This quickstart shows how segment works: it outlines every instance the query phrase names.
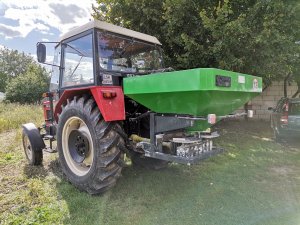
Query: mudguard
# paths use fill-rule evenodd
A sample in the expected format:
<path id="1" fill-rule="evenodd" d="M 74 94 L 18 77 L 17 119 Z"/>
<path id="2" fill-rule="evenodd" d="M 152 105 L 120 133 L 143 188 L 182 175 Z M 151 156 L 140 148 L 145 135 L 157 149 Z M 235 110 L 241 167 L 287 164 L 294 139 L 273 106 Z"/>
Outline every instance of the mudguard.
<path id="1" fill-rule="evenodd" d="M 55 107 L 54 114 L 55 121 L 58 122 L 58 116 L 62 111 L 62 106 L 67 103 L 68 99 L 72 99 L 75 95 L 91 94 L 95 100 L 98 107 L 103 117 L 106 122 L 111 121 L 125 120 L 125 111 L 124 94 L 121 86 L 91 86 L 89 87 L 84 87 L 78 88 L 66 89 L 60 97 Z M 109 99 L 103 97 L 103 92 L 115 92 L 115 98 L 107 98 Z"/>
<path id="2" fill-rule="evenodd" d="M 93 87 L 90 89 L 95 100 L 102 114 L 105 121 L 112 121 L 125 120 L 125 109 L 124 96 L 122 88 L 117 86 L 106 87 L 104 86 L 101 86 L 97 87 Z M 116 96 L 113 98 L 109 98 L 107 99 L 103 97 L 103 92 L 111 92 L 115 93 Z"/>

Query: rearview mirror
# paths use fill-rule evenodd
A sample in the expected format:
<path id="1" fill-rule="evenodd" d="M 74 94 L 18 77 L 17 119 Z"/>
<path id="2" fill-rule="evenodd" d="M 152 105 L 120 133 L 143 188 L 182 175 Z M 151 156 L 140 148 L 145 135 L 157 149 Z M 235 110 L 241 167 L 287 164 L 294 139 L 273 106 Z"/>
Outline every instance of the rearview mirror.
<path id="1" fill-rule="evenodd" d="M 37 43 L 37 59 L 39 63 L 44 63 L 46 60 L 46 47 L 45 45 L 41 43 Z"/>

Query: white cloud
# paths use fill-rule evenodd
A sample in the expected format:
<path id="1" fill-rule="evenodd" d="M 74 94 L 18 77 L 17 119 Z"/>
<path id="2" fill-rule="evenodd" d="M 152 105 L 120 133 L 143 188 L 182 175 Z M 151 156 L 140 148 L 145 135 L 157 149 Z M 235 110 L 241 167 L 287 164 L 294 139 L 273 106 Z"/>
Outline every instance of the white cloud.
<path id="1" fill-rule="evenodd" d="M 0 35 L 3 35 L 6 39 L 16 37 L 26 37 L 31 31 L 36 30 L 44 34 L 51 34 L 50 29 L 54 28 L 58 29 L 62 33 L 64 33 L 74 26 L 81 25 L 87 22 L 91 19 L 92 5 L 96 0 L 63 0 L 65 1 L 57 0 L 46 0 L 42 1 L 30 0 L 13 0 L 15 1 L 7 0 L 2 0 L 0 7 L 4 13 L 3 18 L 11 20 L 15 22 L 13 25 L 7 23 L 5 24 L 0 24 Z"/>
<path id="2" fill-rule="evenodd" d="M 21 34 L 17 29 L 16 31 L 14 27 L 2 24 L 0 24 L 0 35 L 6 36 L 5 37 L 6 39 L 10 39 L 11 38 L 20 36 Z"/>

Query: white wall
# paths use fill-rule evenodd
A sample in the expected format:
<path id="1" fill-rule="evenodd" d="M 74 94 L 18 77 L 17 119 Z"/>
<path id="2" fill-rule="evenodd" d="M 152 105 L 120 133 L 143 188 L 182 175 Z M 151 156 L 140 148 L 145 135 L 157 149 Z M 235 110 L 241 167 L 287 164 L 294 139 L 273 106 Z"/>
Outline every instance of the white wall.
<path id="1" fill-rule="evenodd" d="M 252 100 L 249 104 L 252 105 L 252 110 L 254 110 L 254 117 L 255 119 L 259 119 L 268 120 L 270 117 L 270 111 L 268 111 L 268 107 L 275 107 L 278 100 L 284 96 L 284 82 L 282 81 L 280 82 L 272 82 L 272 85 L 270 86 L 265 90 L 264 90 L 262 94 L 253 99 Z M 287 86 L 287 93 L 290 98 L 295 92 L 296 92 L 298 88 L 296 83 L 292 83 L 292 84 Z M 241 109 L 237 111 L 239 112 L 243 111 L 242 107 Z"/>

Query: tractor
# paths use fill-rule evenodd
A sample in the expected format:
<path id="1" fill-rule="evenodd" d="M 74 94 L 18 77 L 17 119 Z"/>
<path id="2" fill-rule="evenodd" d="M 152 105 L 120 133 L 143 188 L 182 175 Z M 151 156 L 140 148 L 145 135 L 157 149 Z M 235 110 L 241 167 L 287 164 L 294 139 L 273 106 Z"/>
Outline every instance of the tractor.
<path id="1" fill-rule="evenodd" d="M 237 114 L 231 114 L 262 91 L 262 81 L 259 77 L 212 68 L 200 68 L 178 71 L 171 68 L 164 68 L 161 44 L 157 38 L 152 36 L 100 21 L 94 20 L 63 35 L 58 42 L 49 42 L 55 45 L 54 57 L 49 91 L 43 94 L 43 108 L 45 123 L 38 128 L 32 123 L 22 124 L 23 130 L 22 140 L 26 157 L 31 165 L 41 165 L 44 151 L 57 152 L 61 168 L 67 179 L 80 190 L 93 194 L 101 193 L 115 185 L 124 165 L 124 155 L 131 159 L 132 164 L 152 169 L 164 168 L 171 162 L 190 165 L 222 152 L 222 148 L 215 147 L 212 140 L 220 135 L 211 131 L 211 126 L 223 118 L 250 115 L 254 113 L 250 111 Z M 47 46 L 48 42 L 38 42 L 37 47 L 37 62 L 46 64 Z M 46 147 L 45 141 L 50 142 Z M 56 142 L 55 148 L 52 142 Z"/>

